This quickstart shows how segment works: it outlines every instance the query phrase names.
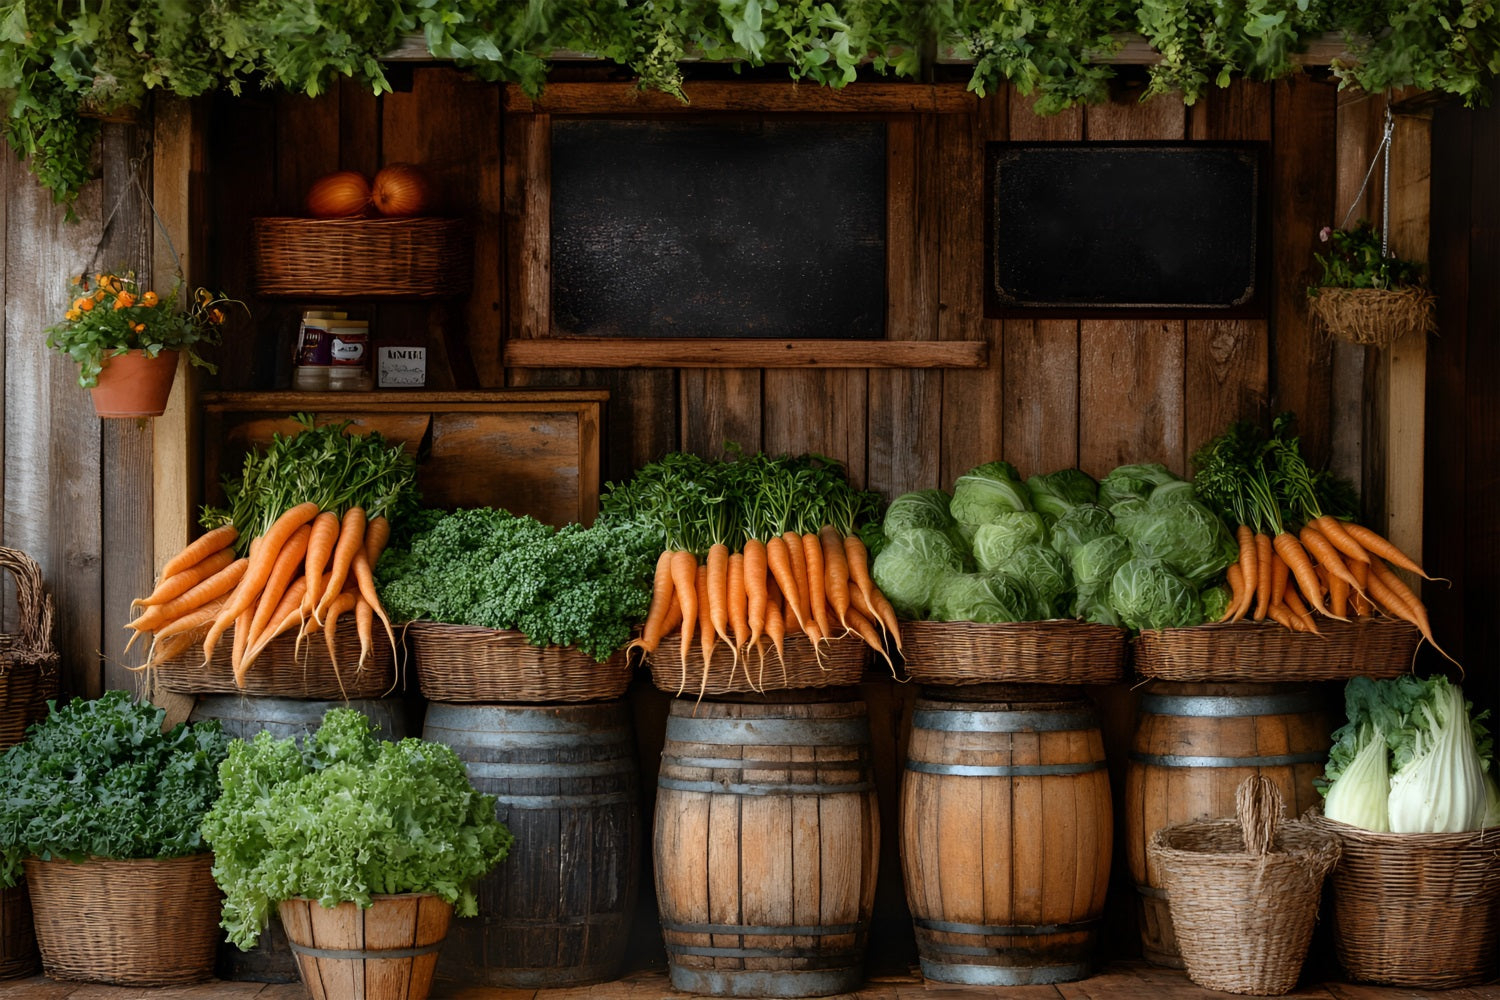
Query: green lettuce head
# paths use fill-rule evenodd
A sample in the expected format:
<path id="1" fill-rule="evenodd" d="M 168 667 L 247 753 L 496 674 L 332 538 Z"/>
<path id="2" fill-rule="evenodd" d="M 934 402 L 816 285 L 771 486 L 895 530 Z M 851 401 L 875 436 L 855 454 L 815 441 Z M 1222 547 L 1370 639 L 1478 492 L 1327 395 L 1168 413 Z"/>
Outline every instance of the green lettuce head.
<path id="1" fill-rule="evenodd" d="M 1130 504 L 1131 510 L 1123 513 L 1117 508 L 1115 514 L 1116 530 L 1129 541 L 1136 556 L 1160 559 L 1195 587 L 1202 587 L 1238 558 L 1238 545 L 1220 518 L 1197 501 L 1178 497 L 1176 501 L 1159 507 L 1148 502 L 1143 506 Z"/>
<path id="2" fill-rule="evenodd" d="M 1032 507 L 1029 494 L 1015 467 L 1005 461 L 995 461 L 974 468 L 958 478 L 955 484 L 950 510 L 965 538 L 970 540 L 979 526 L 990 523 L 1001 513 L 1030 511 Z"/>
<path id="3" fill-rule="evenodd" d="M 1155 463 L 1121 465 L 1110 472 L 1099 484 L 1099 504 L 1112 508 L 1116 502 L 1132 497 L 1145 500 L 1156 487 L 1166 483 L 1181 480 L 1162 465 Z"/>
<path id="4" fill-rule="evenodd" d="M 1108 509 L 1096 504 L 1088 503 L 1073 507 L 1050 526 L 1049 541 L 1053 549 L 1070 562 L 1077 550 L 1087 543 L 1099 538 L 1115 534 L 1114 518 Z"/>
<path id="5" fill-rule="evenodd" d="M 1070 510 L 1078 505 L 1095 503 L 1098 498 L 1098 483 L 1079 469 L 1071 468 L 1061 470 L 1042 476 L 1031 476 L 1025 482 L 1035 509 L 1042 513 L 1050 522 L 1062 517 Z"/>
<path id="6" fill-rule="evenodd" d="M 933 594 L 931 609 L 933 619 L 944 621 L 966 621 L 990 623 L 1034 620 L 1038 618 L 1036 593 L 1029 582 L 1005 573 L 972 573 L 949 576 L 941 580 Z"/>
<path id="7" fill-rule="evenodd" d="M 945 578 L 963 571 L 965 558 L 946 533 L 935 528 L 911 528 L 891 539 L 875 559 L 871 569 L 873 581 L 891 602 L 898 615 L 909 620 L 920 620 L 926 617 L 933 593 L 939 582 Z"/>
<path id="8" fill-rule="evenodd" d="M 972 542 L 973 556 L 979 569 L 985 571 L 1006 571 L 1016 552 L 1023 547 L 1045 543 L 1046 528 L 1042 515 L 1035 512 L 1001 512 L 992 521 L 978 527 L 974 532 Z"/>
<path id="9" fill-rule="evenodd" d="M 1117 569 L 1110 583 L 1110 600 L 1122 623 L 1130 629 L 1158 629 L 1188 627 L 1201 624 L 1204 619 L 1202 603 L 1194 586 L 1159 559 L 1137 557 L 1126 562 Z"/>

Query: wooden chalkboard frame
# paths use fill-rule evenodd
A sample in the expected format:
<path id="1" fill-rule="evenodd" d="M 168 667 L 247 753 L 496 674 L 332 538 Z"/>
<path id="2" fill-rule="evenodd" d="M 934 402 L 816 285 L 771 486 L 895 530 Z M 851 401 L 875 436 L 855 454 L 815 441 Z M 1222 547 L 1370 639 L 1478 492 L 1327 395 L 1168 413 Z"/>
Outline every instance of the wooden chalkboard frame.
<path id="1" fill-rule="evenodd" d="M 503 92 L 506 126 L 504 186 L 509 260 L 516 262 L 509 283 L 510 310 L 502 356 L 504 365 L 515 368 L 693 367 L 698 368 L 983 368 L 988 362 L 987 340 L 938 340 L 932 331 L 917 330 L 892 308 L 907 292 L 920 239 L 916 221 L 907 203 L 919 180 L 920 158 L 915 137 L 927 115 L 975 114 L 978 99 L 959 85 L 853 84 L 839 91 L 780 83 L 707 83 L 693 87 L 687 105 L 669 95 L 641 91 L 630 84 L 558 82 L 533 99 L 509 85 Z M 734 114 L 762 116 L 859 116 L 886 121 L 889 135 L 900 131 L 909 141 L 887 144 L 887 263 L 885 340 L 577 337 L 557 328 L 552 314 L 550 268 L 550 136 L 554 116 L 667 117 L 697 116 L 708 120 Z"/>
<path id="2" fill-rule="evenodd" d="M 985 315 L 990 318 L 1083 318 L 1246 319 L 1265 317 L 1269 293 L 1270 200 L 1268 196 L 1268 143 L 1256 141 L 1219 141 L 1167 140 L 1159 141 L 1011 141 L 986 143 L 983 193 L 985 217 L 983 267 Z M 998 236 L 996 182 L 998 159 L 1030 151 L 1080 150 L 1089 152 L 1132 151 L 1169 152 L 1232 152 L 1252 166 L 1252 247 L 1251 284 L 1240 301 L 1214 304 L 1166 302 L 1099 304 L 1056 302 L 1019 302 L 1002 299 L 997 292 L 995 245 Z"/>

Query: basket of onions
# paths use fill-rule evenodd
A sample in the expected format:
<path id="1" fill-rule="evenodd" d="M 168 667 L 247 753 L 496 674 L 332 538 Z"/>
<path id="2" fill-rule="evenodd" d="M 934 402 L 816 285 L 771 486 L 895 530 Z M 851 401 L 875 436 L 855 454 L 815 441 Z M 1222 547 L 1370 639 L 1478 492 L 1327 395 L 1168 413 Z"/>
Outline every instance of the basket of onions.
<path id="1" fill-rule="evenodd" d="M 305 198 L 306 217 L 265 217 L 252 220 L 256 283 L 260 295 L 302 297 L 338 296 L 428 298 L 459 296 L 468 293 L 472 274 L 472 242 L 466 221 L 427 215 L 434 207 L 434 187 L 425 173 L 415 165 L 396 162 L 381 169 L 372 180 L 355 171 L 337 171 L 314 181 Z"/>

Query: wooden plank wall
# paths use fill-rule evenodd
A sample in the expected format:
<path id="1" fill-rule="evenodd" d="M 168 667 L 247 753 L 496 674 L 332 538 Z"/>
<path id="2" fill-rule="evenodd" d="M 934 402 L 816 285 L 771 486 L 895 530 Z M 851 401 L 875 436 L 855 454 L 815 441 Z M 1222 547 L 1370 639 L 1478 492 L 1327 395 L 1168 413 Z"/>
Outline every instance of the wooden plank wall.
<path id="1" fill-rule="evenodd" d="M 152 240 L 149 207 L 139 195 L 132 172 L 140 168 L 149 191 L 151 168 L 146 129 L 114 123 L 106 125 L 99 149 L 99 178 L 86 186 L 76 205 L 80 221 L 70 223 L 22 164 L 8 154 L 0 158 L 0 237 L 5 243 L 0 289 L 4 302 L 3 338 L 4 404 L 0 542 L 34 557 L 57 607 L 55 639 L 62 657 L 64 693 L 95 696 L 107 688 L 136 689 L 135 677 L 122 666 L 131 661 L 123 652 L 129 600 L 148 589 L 152 577 L 151 482 L 153 435 L 150 421 L 99 420 L 71 362 L 45 347 L 44 328 L 60 318 L 70 299 L 68 280 L 95 260 L 96 267 L 129 268 L 148 274 Z M 12 583 L 6 580 L 5 630 L 15 629 Z"/>

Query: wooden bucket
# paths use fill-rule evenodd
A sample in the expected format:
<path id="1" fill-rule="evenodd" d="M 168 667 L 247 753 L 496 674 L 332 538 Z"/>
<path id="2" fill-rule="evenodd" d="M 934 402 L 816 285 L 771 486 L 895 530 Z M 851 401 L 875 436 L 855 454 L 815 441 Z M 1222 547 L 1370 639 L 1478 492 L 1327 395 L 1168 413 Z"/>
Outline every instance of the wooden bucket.
<path id="1" fill-rule="evenodd" d="M 31 903 L 25 880 L 21 879 L 15 886 L 0 889 L 0 980 L 29 976 L 39 970 L 40 958 L 34 931 Z"/>
<path id="2" fill-rule="evenodd" d="M 906 889 L 923 974 L 927 979 L 972 985 L 1007 986 L 1077 981 L 1091 973 L 1108 883 L 1112 852 L 1112 803 L 1100 723 L 1095 708 L 1070 688 L 1035 685 L 985 685 L 952 691 L 930 688 L 916 701 L 901 796 L 901 852 Z"/>
<path id="3" fill-rule="evenodd" d="M 432 893 L 375 895 L 368 910 L 349 902 L 327 909 L 313 900 L 300 897 L 280 903 L 279 914 L 297 960 L 302 982 L 313 1000 L 423 1000 L 430 990 L 438 956 L 454 907 Z"/>
<path id="4" fill-rule="evenodd" d="M 1304 685 L 1152 682 L 1144 687 L 1125 779 L 1124 838 L 1131 875 L 1139 894 L 1143 956 L 1153 964 L 1183 968 L 1171 921 L 1163 877 L 1147 859 L 1146 847 L 1155 831 L 1173 824 L 1235 816 L 1235 790 L 1246 777 L 1261 773 L 1276 784 L 1289 816 L 1297 817 L 1321 800 L 1312 782 L 1323 774 L 1333 729 L 1338 723 L 1320 690 Z"/>
<path id="5" fill-rule="evenodd" d="M 500 986 L 532 988 L 575 986 L 615 979 L 624 961 L 635 906 L 640 858 L 640 777 L 629 707 L 619 700 L 581 704 L 501 705 L 429 703 L 423 738 L 449 745 L 465 763 L 474 787 L 497 798 L 496 814 L 516 838 L 506 860 L 478 882 L 479 916 L 455 921 L 438 973 L 442 978 Z"/>
<path id="6" fill-rule="evenodd" d="M 861 983 L 876 882 L 879 830 L 866 705 L 860 700 L 790 703 L 693 702 L 682 698 L 671 703 L 658 782 L 654 830 L 655 885 L 673 987 L 687 992 L 733 997 L 807 997 L 854 991 Z"/>
<path id="7" fill-rule="evenodd" d="M 397 698 L 338 701 L 238 695 L 202 695 L 189 715 L 189 722 L 217 719 L 228 736 L 249 741 L 262 730 L 279 739 L 301 739 L 318 729 L 327 710 L 336 707 L 352 708 L 367 716 L 377 727 L 377 738 L 394 741 L 413 735 L 406 700 Z M 255 947 L 246 951 L 224 939 L 219 944 L 215 964 L 215 975 L 228 980 L 279 983 L 297 982 L 299 976 L 298 967 L 278 915 L 272 914 Z"/>

